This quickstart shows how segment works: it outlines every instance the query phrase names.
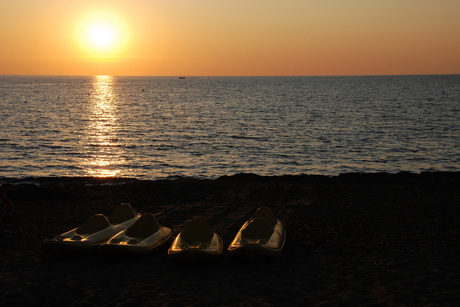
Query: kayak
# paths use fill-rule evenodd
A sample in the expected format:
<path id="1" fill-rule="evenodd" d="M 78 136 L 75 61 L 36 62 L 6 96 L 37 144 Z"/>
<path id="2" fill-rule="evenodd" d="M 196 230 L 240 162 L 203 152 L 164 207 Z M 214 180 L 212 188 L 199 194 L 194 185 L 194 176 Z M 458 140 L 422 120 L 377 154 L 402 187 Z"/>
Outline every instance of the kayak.
<path id="1" fill-rule="evenodd" d="M 235 255 L 241 255 L 254 257 L 263 256 L 279 256 L 284 246 L 286 238 L 286 232 L 283 223 L 277 219 L 270 208 L 261 206 L 249 220 L 245 222 L 231 243 L 228 248 L 229 253 Z"/>
<path id="2" fill-rule="evenodd" d="M 172 237 L 172 230 L 169 228 L 161 225 L 157 220 L 153 214 L 145 213 L 130 227 L 125 230 L 120 232 L 111 238 L 108 242 L 104 243 L 99 247 L 101 251 L 109 251 L 136 254 L 147 254 L 152 252 L 163 246 Z"/>
<path id="3" fill-rule="evenodd" d="M 66 250 L 91 250 L 96 249 L 100 244 L 105 242 L 117 233 L 126 229 L 135 223 L 139 216 L 129 203 L 122 203 L 107 217 L 101 214 L 96 214 L 91 217 L 84 223 L 80 226 L 64 233 L 56 236 L 52 239 L 47 239 L 43 241 L 43 248 L 48 251 L 55 252 Z"/>
<path id="4" fill-rule="evenodd" d="M 223 247 L 223 243 L 220 235 L 212 231 L 210 227 L 204 219 L 200 217 L 197 217 L 192 220 L 182 232 L 176 237 L 168 251 L 168 255 L 173 259 L 183 259 L 194 260 L 214 258 L 220 256 L 222 253 Z"/>

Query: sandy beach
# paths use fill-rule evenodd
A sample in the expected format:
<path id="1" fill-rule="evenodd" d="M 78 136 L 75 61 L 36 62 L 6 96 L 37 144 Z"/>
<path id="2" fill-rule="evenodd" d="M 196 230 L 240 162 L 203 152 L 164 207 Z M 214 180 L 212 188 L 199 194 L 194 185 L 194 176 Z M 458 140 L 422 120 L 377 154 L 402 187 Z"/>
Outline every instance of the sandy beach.
<path id="1" fill-rule="evenodd" d="M 9 180 L 3 185 L 20 214 L 20 227 L 14 231 L 6 231 L 1 238 L 0 302 L 2 306 L 112 306 L 251 305 L 274 306 L 302 305 L 313 306 L 361 305 L 398 306 L 456 306 L 460 298 L 460 173 L 347 174 L 335 177 L 315 176 L 294 176 L 262 177 L 250 174 L 242 174 L 210 180 L 185 179 L 150 181 L 127 179 L 65 178 L 41 178 L 28 181 Z M 160 223 L 171 228 L 176 236 L 194 216 L 202 216 L 222 238 L 226 248 L 243 223 L 261 206 L 269 206 L 286 227 L 287 239 L 282 255 L 275 259 L 246 260 L 232 258 L 226 253 L 215 262 L 179 263 L 170 260 L 165 249 L 146 256 L 126 256 L 94 253 L 55 255 L 44 253 L 41 243 L 46 239 L 78 226 L 95 213 L 109 214 L 121 202 L 128 202 L 139 212 L 154 213 Z"/>

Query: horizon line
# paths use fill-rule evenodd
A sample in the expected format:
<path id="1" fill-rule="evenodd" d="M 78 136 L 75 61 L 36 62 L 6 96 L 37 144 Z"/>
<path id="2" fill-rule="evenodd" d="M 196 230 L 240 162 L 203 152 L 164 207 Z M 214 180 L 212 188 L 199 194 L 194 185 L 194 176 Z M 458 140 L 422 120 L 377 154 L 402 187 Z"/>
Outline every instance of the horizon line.
<path id="1" fill-rule="evenodd" d="M 90 75 L 84 74 L 78 74 L 74 75 L 70 74 L 0 74 L 0 76 L 18 76 L 55 77 L 92 77 L 99 76 L 122 77 L 178 77 L 195 78 L 228 77 L 363 77 L 398 76 L 449 76 L 460 75 L 460 73 L 435 73 L 419 74 L 413 73 L 415 74 L 350 74 L 312 75 L 121 75 L 99 74 Z"/>

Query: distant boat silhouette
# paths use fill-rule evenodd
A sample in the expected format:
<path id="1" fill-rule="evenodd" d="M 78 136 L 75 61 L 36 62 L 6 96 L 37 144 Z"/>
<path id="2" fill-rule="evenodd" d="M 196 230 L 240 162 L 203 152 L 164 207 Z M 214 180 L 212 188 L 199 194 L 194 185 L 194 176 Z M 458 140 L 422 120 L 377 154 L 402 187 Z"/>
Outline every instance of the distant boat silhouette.
<path id="1" fill-rule="evenodd" d="M 177 77 L 180 79 L 186 79 L 186 77 Z"/>

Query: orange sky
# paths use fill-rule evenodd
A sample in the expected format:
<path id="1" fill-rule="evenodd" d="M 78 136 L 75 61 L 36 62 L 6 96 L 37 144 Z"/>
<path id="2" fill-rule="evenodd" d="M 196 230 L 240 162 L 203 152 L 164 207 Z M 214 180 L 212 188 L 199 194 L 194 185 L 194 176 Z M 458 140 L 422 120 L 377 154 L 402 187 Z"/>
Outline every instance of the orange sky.
<path id="1" fill-rule="evenodd" d="M 460 0 L 392 0 L 380 1 L 358 0 L 174 0 L 89 1 L 35 0 L 0 0 L 0 74 L 41 75 L 110 75 L 193 76 L 290 75 L 374 75 L 397 74 L 460 74 Z M 110 16 L 117 29 L 117 45 L 106 53 L 93 51 L 82 33 L 89 21 L 100 17 Z"/>

